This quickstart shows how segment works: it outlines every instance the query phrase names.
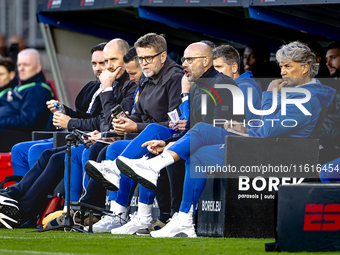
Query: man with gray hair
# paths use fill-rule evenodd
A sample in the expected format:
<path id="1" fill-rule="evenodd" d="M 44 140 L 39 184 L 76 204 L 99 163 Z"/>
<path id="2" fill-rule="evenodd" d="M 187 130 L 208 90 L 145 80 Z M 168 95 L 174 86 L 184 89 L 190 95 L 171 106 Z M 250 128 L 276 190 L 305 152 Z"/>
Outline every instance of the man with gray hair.
<path id="1" fill-rule="evenodd" d="M 276 56 L 281 68 L 282 79 L 271 82 L 267 91 L 263 93 L 263 97 L 261 110 L 267 110 L 271 109 L 275 97 L 277 97 L 277 104 L 272 113 L 261 115 L 263 125 L 257 129 L 249 129 L 241 124 L 228 127 L 241 132 L 247 133 L 251 136 L 270 137 L 277 137 L 284 134 L 289 137 L 309 138 L 318 120 L 321 109 L 329 106 L 334 94 L 334 89 L 324 86 L 314 78 L 319 68 L 315 63 L 315 54 L 306 46 L 298 42 L 294 42 L 284 46 L 278 51 Z M 204 123 L 198 123 L 193 128 L 161 154 L 151 159 L 140 161 L 132 160 L 119 156 L 117 160 L 117 164 L 120 170 L 131 174 L 133 179 L 146 186 L 157 186 L 157 179 L 161 168 L 172 164 L 182 158 L 187 161 L 183 197 L 180 212 L 173 216 L 172 220 L 161 229 L 150 233 L 152 237 L 172 237 L 177 236 L 196 237 L 192 220 L 193 212 L 204 189 L 206 181 L 206 172 L 195 173 L 193 169 L 203 169 L 209 166 L 224 167 L 224 146 L 225 136 L 233 134 L 224 129 Z M 280 92 L 285 87 L 297 87 L 305 89 L 306 93 L 310 92 L 311 98 L 302 105 L 312 114 L 306 115 L 294 104 L 287 104 L 285 115 L 281 110 L 281 92 L 277 95 L 275 91 Z M 285 98 L 292 100 L 304 99 L 306 95 L 299 90 L 290 89 Z M 149 152 L 160 153 L 166 145 L 158 143 L 157 147 L 147 142 Z M 295 125 L 287 125 L 290 120 L 295 120 Z M 285 127 L 281 125 L 282 121 L 288 122 Z M 266 121 L 275 119 L 279 121 Z"/>
<path id="2" fill-rule="evenodd" d="M 43 74 L 41 65 L 39 52 L 35 49 L 30 48 L 23 50 L 19 53 L 17 62 L 18 74 L 20 81 L 18 86 L 7 92 L 7 100 L 3 102 L 0 108 L 0 130 L 8 129 L 31 130 L 38 129 L 36 130 L 47 128 L 49 127 L 49 121 L 50 112 L 46 107 L 45 102 L 51 100 L 54 96 L 54 95 L 50 87 L 47 83 Z"/>

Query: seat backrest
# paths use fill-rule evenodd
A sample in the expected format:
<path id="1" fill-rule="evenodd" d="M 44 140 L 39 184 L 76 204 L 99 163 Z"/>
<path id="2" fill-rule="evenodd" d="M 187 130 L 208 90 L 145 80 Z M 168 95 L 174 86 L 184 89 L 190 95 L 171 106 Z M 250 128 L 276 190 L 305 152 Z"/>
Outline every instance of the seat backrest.
<path id="1" fill-rule="evenodd" d="M 58 100 L 58 97 L 54 81 L 52 80 L 47 80 L 46 82 L 49 84 L 54 94 L 55 100 Z"/>

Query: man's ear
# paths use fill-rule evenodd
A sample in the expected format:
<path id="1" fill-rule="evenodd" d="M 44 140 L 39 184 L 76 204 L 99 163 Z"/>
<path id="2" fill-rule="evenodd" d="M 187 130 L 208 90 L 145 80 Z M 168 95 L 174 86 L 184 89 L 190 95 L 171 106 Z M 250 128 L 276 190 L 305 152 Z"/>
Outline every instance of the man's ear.
<path id="1" fill-rule="evenodd" d="M 205 57 L 207 58 L 204 58 L 203 62 L 203 66 L 206 67 L 209 65 L 209 58 Z"/>
<path id="2" fill-rule="evenodd" d="M 42 72 L 42 68 L 41 64 L 38 64 L 36 69 L 37 71 L 38 74 L 41 70 Z"/>
<path id="3" fill-rule="evenodd" d="M 232 65 L 232 70 L 233 74 L 236 74 L 238 71 L 238 65 L 235 61 Z"/>
<path id="4" fill-rule="evenodd" d="M 11 80 L 13 80 L 16 74 L 15 75 L 15 71 L 11 71 L 9 74 Z"/>
<path id="5" fill-rule="evenodd" d="M 306 64 L 302 66 L 303 70 L 303 73 L 304 75 L 308 73 L 309 68 L 309 64 Z"/>
<path id="6" fill-rule="evenodd" d="M 161 55 L 161 63 L 164 64 L 166 60 L 167 56 L 167 52 L 165 50 Z"/>

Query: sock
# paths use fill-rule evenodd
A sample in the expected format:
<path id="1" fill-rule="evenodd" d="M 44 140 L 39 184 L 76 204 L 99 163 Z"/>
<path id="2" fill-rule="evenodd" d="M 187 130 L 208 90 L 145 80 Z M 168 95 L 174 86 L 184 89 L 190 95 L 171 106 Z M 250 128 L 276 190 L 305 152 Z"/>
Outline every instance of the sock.
<path id="1" fill-rule="evenodd" d="M 193 206 L 192 204 L 188 213 L 180 211 L 178 215 L 179 219 L 184 223 L 189 225 L 193 224 Z"/>
<path id="2" fill-rule="evenodd" d="M 122 219 L 126 220 L 127 216 L 127 212 L 128 208 L 121 205 L 116 202 L 117 201 L 112 200 L 108 202 L 110 202 L 110 211 L 112 211 L 116 214 L 119 215 L 117 214 L 123 213 L 120 215 Z"/>
<path id="3" fill-rule="evenodd" d="M 153 158 L 147 160 L 148 165 L 149 163 L 150 168 L 159 173 L 161 169 L 174 163 L 175 162 L 172 156 L 168 151 L 164 151 L 164 152 L 157 156 Z"/>
<path id="4" fill-rule="evenodd" d="M 168 212 L 160 212 L 160 216 L 159 220 L 163 222 L 163 223 L 167 223 L 166 222 L 170 217 L 170 213 Z"/>
<path id="5" fill-rule="evenodd" d="M 138 202 L 138 215 L 140 218 L 142 222 L 148 223 L 150 222 L 152 218 L 151 213 L 153 204 L 148 205 L 140 202 Z"/>

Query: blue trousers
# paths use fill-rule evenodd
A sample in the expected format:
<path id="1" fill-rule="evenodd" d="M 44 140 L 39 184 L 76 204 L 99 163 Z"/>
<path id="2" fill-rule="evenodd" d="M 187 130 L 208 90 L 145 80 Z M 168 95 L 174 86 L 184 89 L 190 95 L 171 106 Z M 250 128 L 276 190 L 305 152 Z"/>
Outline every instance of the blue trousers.
<path id="1" fill-rule="evenodd" d="M 148 153 L 147 147 L 140 147 L 144 142 L 149 141 L 154 139 L 159 140 L 164 140 L 170 137 L 177 132 L 169 128 L 156 124 L 150 124 L 141 134 L 131 141 L 118 141 L 112 144 L 108 147 L 107 154 L 107 158 L 113 160 L 118 156 L 120 151 L 122 156 L 133 159 L 141 158 L 144 155 Z M 117 196 L 115 201 L 119 204 L 126 207 L 130 204 L 136 182 L 122 174 L 121 175 L 120 184 L 120 188 L 117 192 Z M 155 194 L 153 190 L 147 189 L 141 185 L 139 185 L 139 202 L 146 204 L 152 204 L 154 200 Z M 121 153 L 121 149 L 125 146 L 126 147 Z"/>
<path id="2" fill-rule="evenodd" d="M 185 135 L 169 148 L 169 150 L 176 152 L 180 157 L 186 160 L 186 172 L 184 184 L 183 196 L 180 211 L 185 212 L 189 212 L 191 205 L 195 208 L 200 197 L 204 189 L 206 182 L 206 173 L 202 172 L 197 172 L 196 169 L 203 166 L 216 166 L 216 163 L 222 167 L 224 164 L 224 143 L 226 135 L 232 135 L 224 129 L 220 128 L 204 123 L 198 123 Z"/>
<path id="3" fill-rule="evenodd" d="M 53 139 L 47 139 L 45 140 L 41 140 L 24 142 L 16 144 L 11 151 L 11 162 L 13 167 L 13 171 L 14 175 L 24 176 L 28 172 L 30 168 L 32 168 L 37 161 L 41 154 L 44 150 L 49 149 L 53 147 Z"/>

